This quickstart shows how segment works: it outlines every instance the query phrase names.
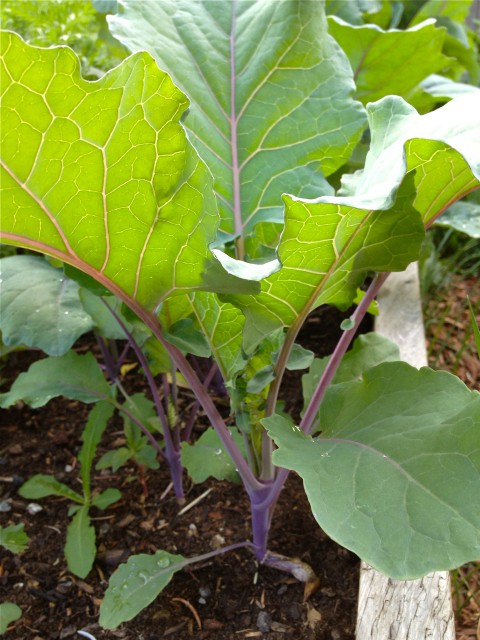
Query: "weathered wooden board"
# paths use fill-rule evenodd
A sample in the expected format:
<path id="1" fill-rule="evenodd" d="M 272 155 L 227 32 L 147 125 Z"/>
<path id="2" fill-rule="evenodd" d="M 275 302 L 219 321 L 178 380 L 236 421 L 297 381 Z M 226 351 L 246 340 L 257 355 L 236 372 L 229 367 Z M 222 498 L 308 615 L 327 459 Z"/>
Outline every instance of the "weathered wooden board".
<path id="1" fill-rule="evenodd" d="M 362 562 L 360 580 L 356 640 L 455 640 L 455 635 L 449 572 L 437 572 L 418 580 L 408 581 L 396 581 L 388 578 Z M 417 265 L 411 265 L 404 273 L 390 275 L 378 298 L 380 311 L 376 324 L 376 330 L 399 345 L 402 359 L 417 367 L 427 365 L 422 312 L 419 297 Z"/>

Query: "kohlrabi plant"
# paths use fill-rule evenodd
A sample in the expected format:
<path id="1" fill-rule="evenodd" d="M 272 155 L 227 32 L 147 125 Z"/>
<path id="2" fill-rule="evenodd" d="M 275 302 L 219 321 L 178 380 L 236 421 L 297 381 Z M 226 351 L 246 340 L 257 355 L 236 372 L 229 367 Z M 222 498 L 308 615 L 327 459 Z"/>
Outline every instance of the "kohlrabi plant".
<path id="1" fill-rule="evenodd" d="M 400 33 L 359 25 L 362 36 L 354 44 L 341 20 L 331 18 L 332 38 L 322 2 L 283 1 L 191 2 L 187 0 L 123 1 L 122 12 L 108 20 L 113 35 L 135 53 L 95 83 L 81 79 L 77 57 L 67 48 L 43 49 L 29 46 L 13 33 L 2 34 L 2 241 L 43 253 L 86 275 L 122 302 L 149 332 L 172 367 L 193 392 L 213 431 L 183 448 L 170 421 L 162 434 L 171 440 L 171 467 L 176 475 L 197 445 L 202 447 L 200 480 L 226 458 L 226 473 L 238 475 L 250 499 L 252 539 L 236 543 L 250 547 L 258 561 L 308 580 L 312 576 L 300 562 L 268 551 L 268 537 L 275 506 L 290 469 L 301 475 L 314 516 L 327 534 L 394 579 L 408 579 L 477 559 L 480 546 L 480 396 L 452 375 L 401 363 L 391 346 L 378 338 L 364 338 L 345 356 L 360 323 L 390 271 L 401 271 L 419 256 L 425 232 L 447 208 L 480 186 L 480 91 L 469 91 L 422 115 L 407 101 L 425 78 L 457 63 L 443 53 L 447 31 L 430 18 Z M 159 550 L 154 555 L 133 556 L 112 575 L 101 609 L 100 624 L 110 629 L 131 618 L 155 598 L 178 570 L 194 560 Z M 330 359 L 315 363 L 304 382 L 307 400 L 299 425 L 280 410 L 278 396 L 286 368 L 309 368 L 312 357 L 294 343 L 310 311 L 323 304 L 347 309 L 357 300 L 357 305 Z M 77 375 L 73 355 L 66 366 L 59 357 L 36 362 L 40 392 L 27 371 L 0 398 L 5 408 L 20 399 L 37 407 L 53 393 L 44 387 L 50 371 L 59 383 Z M 192 357 L 211 357 L 210 381 L 218 370 L 230 400 L 231 426 L 216 405 Z M 358 55 L 391 36 L 385 58 Z M 137 353 L 143 367 L 149 351 L 142 346 Z M 386 72 L 389 79 L 387 97 L 380 89 Z"/>

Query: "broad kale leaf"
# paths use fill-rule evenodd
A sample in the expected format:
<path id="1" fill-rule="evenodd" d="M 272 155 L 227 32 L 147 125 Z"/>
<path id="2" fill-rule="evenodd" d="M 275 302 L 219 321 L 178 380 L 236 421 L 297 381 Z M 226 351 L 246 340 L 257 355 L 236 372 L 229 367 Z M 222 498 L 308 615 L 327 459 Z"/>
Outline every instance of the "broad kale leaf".
<path id="1" fill-rule="evenodd" d="M 376 25 L 353 26 L 338 18 L 332 17 L 328 20 L 330 31 L 347 55 L 353 70 L 357 89 L 355 95 L 364 104 L 377 100 L 387 95 L 394 94 L 407 98 L 410 92 L 429 75 L 441 70 L 449 60 L 441 53 L 446 31 L 437 27 L 432 19 L 405 31 L 392 29 L 386 32 Z"/>
<path id="2" fill-rule="evenodd" d="M 480 393 L 469 391 L 462 382 L 450 374 L 425 368 L 418 371 L 406 364 L 393 362 L 379 365 L 365 373 L 362 380 L 336 384 L 328 390 L 320 412 L 321 437 L 313 438 L 305 435 L 284 417 L 274 416 L 263 421 L 279 448 L 274 454 L 276 463 L 298 472 L 303 479 L 312 510 L 321 527 L 334 539 L 389 576 L 398 579 L 411 579 L 439 569 L 447 570 L 478 557 L 480 543 Z"/>
<path id="3" fill-rule="evenodd" d="M 132 56 L 97 82 L 87 82 L 80 77 L 78 58 L 67 48 L 42 49 L 28 46 L 15 34 L 2 34 L 2 226 L 5 232 L 4 240 L 50 254 L 85 271 L 123 298 L 128 297 L 151 310 L 173 291 L 202 288 L 205 268 L 213 260 L 207 246 L 215 239 L 218 219 L 210 174 L 189 143 L 180 122 L 189 102 L 147 53 Z"/>
<path id="4" fill-rule="evenodd" d="M 349 96 L 355 90 L 346 56 L 328 33 L 322 2 L 262 2 L 214 2 L 183 0 L 164 0 L 160 2 L 141 2 L 126 0 L 122 3 L 123 13 L 108 18 L 112 34 L 132 51 L 148 50 L 191 99 L 191 107 L 185 125 L 195 146 L 214 174 L 223 231 L 239 234 L 250 231 L 257 222 L 268 219 L 281 222 L 283 214 L 281 194 L 286 191 L 305 197 L 314 197 L 331 191 L 323 176 L 329 175 L 347 160 L 364 127 L 365 117 L 361 105 Z"/>

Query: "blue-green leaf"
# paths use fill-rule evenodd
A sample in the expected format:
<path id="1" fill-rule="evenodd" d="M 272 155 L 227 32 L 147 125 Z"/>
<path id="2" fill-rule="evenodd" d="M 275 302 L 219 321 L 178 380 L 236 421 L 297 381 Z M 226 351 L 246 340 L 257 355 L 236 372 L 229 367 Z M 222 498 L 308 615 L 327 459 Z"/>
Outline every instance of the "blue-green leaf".
<path id="1" fill-rule="evenodd" d="M 333 385 L 326 394 L 320 410 L 322 433 L 317 439 L 306 436 L 286 419 L 278 416 L 263 420 L 279 448 L 274 453 L 275 463 L 298 472 L 302 478 L 315 517 L 322 528 L 338 543 L 350 549 L 375 568 L 395 579 L 412 579 L 436 570 L 448 570 L 467 562 L 479 559 L 480 539 L 480 394 L 470 390 L 453 375 L 424 368 L 419 371 L 403 362 L 383 363 L 367 371 L 362 379 Z"/>
<path id="2" fill-rule="evenodd" d="M 162 549 L 152 555 L 142 554 L 129 557 L 127 563 L 121 565 L 112 576 L 100 608 L 100 625 L 105 629 L 114 629 L 122 623 L 131 619 L 152 602 L 168 583 L 176 572 L 183 568 L 185 561 L 183 556 L 170 554 Z"/>
<path id="3" fill-rule="evenodd" d="M 95 534 L 95 530 L 91 523 L 88 513 L 89 506 L 86 505 L 77 511 L 67 529 L 67 536 L 65 548 L 65 555 L 69 570 L 80 578 L 85 578 L 92 568 L 96 553 Z"/>
<path id="4" fill-rule="evenodd" d="M 9 391 L 0 395 L 0 406 L 9 407 L 17 401 L 22 400 L 33 408 L 43 406 L 54 397 L 62 396 L 88 403 L 95 402 L 109 397 L 110 389 L 97 362 L 92 354 L 79 355 L 73 352 L 69 352 L 63 356 L 46 358 L 33 363 L 28 370 L 18 376 Z"/>
<path id="5" fill-rule="evenodd" d="M 6 345 L 23 345 L 41 349 L 51 356 L 59 356 L 67 352 L 78 338 L 93 327 L 93 321 L 80 302 L 78 285 L 63 274 L 62 270 L 52 267 L 44 258 L 27 255 L 16 255 L 1 259 L 0 265 L 2 288 L 1 296 L 2 310 L 0 317 L 0 328 L 2 332 L 3 340 Z"/>

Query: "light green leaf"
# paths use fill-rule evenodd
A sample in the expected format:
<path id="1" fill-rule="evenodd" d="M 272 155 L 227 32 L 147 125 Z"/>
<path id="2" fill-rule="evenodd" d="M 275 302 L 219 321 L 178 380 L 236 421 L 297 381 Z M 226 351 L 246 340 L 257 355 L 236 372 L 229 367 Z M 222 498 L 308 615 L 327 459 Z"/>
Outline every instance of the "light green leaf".
<path id="1" fill-rule="evenodd" d="M 77 576 L 81 578 L 85 578 L 92 568 L 96 553 L 95 534 L 95 529 L 91 524 L 88 512 L 89 505 L 86 505 L 77 512 L 68 526 L 67 531 L 66 545 L 64 550 L 69 570 Z"/>
<path id="2" fill-rule="evenodd" d="M 28 547 L 29 539 L 28 535 L 24 531 L 24 524 L 21 523 L 17 525 L 9 525 L 5 527 L 0 526 L 0 546 L 2 546 L 13 553 L 22 553 Z"/>
<path id="3" fill-rule="evenodd" d="M 393 204 L 397 190 L 404 178 L 405 172 L 415 170 L 415 185 L 417 192 L 414 205 L 421 214 L 426 224 L 449 205 L 480 185 L 480 92 L 454 99 L 435 111 L 422 116 L 412 107 L 398 97 L 390 96 L 367 106 L 372 138 L 364 169 L 343 180 L 340 202 L 354 206 L 371 206 L 375 208 L 388 208 Z"/>
<path id="4" fill-rule="evenodd" d="M 91 505 L 96 507 L 100 509 L 105 509 L 112 504 L 116 502 L 121 499 L 121 493 L 118 489 L 114 488 L 106 488 L 102 493 L 94 495 L 91 501 Z"/>
<path id="5" fill-rule="evenodd" d="M 84 504 L 84 498 L 79 494 L 63 483 L 57 480 L 52 476 L 41 474 L 37 474 L 32 477 L 23 484 L 19 490 L 19 494 L 23 497 L 29 499 L 37 499 L 54 495 L 67 498 L 81 504 Z"/>
<path id="6" fill-rule="evenodd" d="M 126 400 L 123 406 L 141 422 L 146 425 L 151 418 L 158 416 L 153 401 L 146 397 L 144 393 L 139 392 L 131 395 Z M 127 429 L 133 423 L 127 415 L 123 414 L 124 424 Z"/>
<path id="7" fill-rule="evenodd" d="M 444 213 L 440 216 L 436 222 L 439 226 L 449 227 L 466 234 L 473 238 L 480 238 L 480 205 L 476 203 L 465 201 L 455 203 Z"/>
<path id="8" fill-rule="evenodd" d="M 215 239 L 218 219 L 210 174 L 191 146 L 179 121 L 189 102 L 147 53 L 131 56 L 96 82 L 87 82 L 80 77 L 78 58 L 66 47 L 43 49 L 29 46 L 13 33 L 4 32 L 2 36 L 2 217 L 3 241 L 29 247 L 53 256 L 95 277 L 101 284 L 127 302 L 133 300 L 152 311 L 166 296 L 176 292 L 201 288 L 206 264 L 213 259 L 207 246 Z"/>
<path id="9" fill-rule="evenodd" d="M 362 380 L 335 385 L 330 388 L 321 407 L 322 436 L 313 439 L 306 436 L 285 419 L 277 416 L 263 421 L 279 448 L 274 454 L 275 463 L 297 471 L 302 478 L 315 517 L 325 532 L 340 544 L 350 549 L 378 570 L 395 579 L 412 579 L 436 570 L 448 570 L 467 562 L 479 559 L 480 539 L 480 394 L 469 390 L 460 380 L 450 374 L 424 368 L 419 371 L 402 362 L 382 364 L 366 372 Z"/>
<path id="10" fill-rule="evenodd" d="M 116 570 L 110 579 L 109 584 L 100 608 L 100 616 L 99 623 L 105 629 L 113 629 L 117 627 L 123 622 L 130 620 L 151 603 L 169 582 L 175 573 L 183 568 L 185 561 L 183 556 L 171 554 L 160 549 L 154 555 L 141 554 L 132 556 Z"/>
<path id="11" fill-rule="evenodd" d="M 125 447 L 120 447 L 120 448 L 106 452 L 100 459 L 96 465 L 96 469 L 101 470 L 101 469 L 110 468 L 115 472 L 128 460 L 133 457 L 133 452 L 129 449 Z"/>
<path id="12" fill-rule="evenodd" d="M 354 342 L 351 350 L 346 353 L 331 383 L 336 384 L 359 379 L 365 371 L 383 362 L 400 360 L 399 346 L 374 331 L 357 337 Z M 318 383 L 330 359 L 329 357 L 316 358 L 313 362 L 308 373 L 302 376 L 302 381 L 304 404 L 305 408 L 309 402 Z"/>
<path id="13" fill-rule="evenodd" d="M 150 469 L 154 470 L 160 468 L 157 452 L 153 446 L 146 441 L 145 444 L 138 449 L 134 455 L 134 458 L 137 463 L 138 464 Z M 143 440 L 145 441 L 145 437 Z"/>
<path id="14" fill-rule="evenodd" d="M 379 313 L 378 304 L 375 298 L 368 307 L 367 312 L 368 313 L 376 317 Z M 365 291 L 361 289 L 357 289 L 357 295 L 353 301 L 354 305 L 358 306 L 363 299 L 365 295 Z"/>
<path id="15" fill-rule="evenodd" d="M 0 635 L 5 634 L 10 623 L 15 621 L 21 618 L 22 612 L 21 608 L 17 605 L 13 603 L 8 602 L 4 602 L 0 604 Z"/>
<path id="16" fill-rule="evenodd" d="M 385 271 L 402 270 L 418 256 L 424 234 L 423 226 L 418 214 L 405 197 L 398 197 L 394 210 L 376 211 L 372 209 L 357 209 L 350 205 L 328 204 L 323 197 L 318 201 L 304 201 L 286 195 L 286 223 L 278 253 L 283 266 L 280 271 L 267 278 L 261 283 L 262 291 L 258 296 L 230 295 L 227 299 L 241 309 L 245 315 L 244 347 L 248 354 L 264 338 L 280 327 L 300 326 L 310 310 L 324 303 L 333 304 L 345 309 L 352 303 L 368 271 Z"/>
<path id="17" fill-rule="evenodd" d="M 437 0 L 426 0 L 422 5 L 410 23 L 412 26 L 430 18 L 437 18 L 444 17 L 449 18 L 459 23 L 464 24 L 470 12 L 471 4 L 471 0 L 442 0 L 442 3 Z"/>
<path id="18" fill-rule="evenodd" d="M 354 26 L 336 17 L 329 17 L 329 30 L 348 56 L 354 75 L 357 88 L 355 96 L 365 104 L 393 94 L 406 98 L 411 90 L 420 82 L 431 74 L 441 70 L 449 60 L 442 53 L 442 47 L 445 36 L 444 30 L 437 28 L 433 19 L 404 31 L 394 29 L 386 31 L 373 24 Z"/>
<path id="19" fill-rule="evenodd" d="M 110 389 L 97 362 L 92 354 L 79 355 L 74 352 L 69 352 L 63 356 L 46 358 L 33 363 L 28 370 L 19 375 L 8 392 L 0 394 L 0 407 L 9 407 L 17 401 L 22 400 L 30 406 L 34 408 L 43 406 L 54 397 L 61 396 L 89 403 L 108 398 L 110 394 Z"/>
<path id="20" fill-rule="evenodd" d="M 480 69 L 478 59 L 478 49 L 474 38 L 469 37 L 467 20 L 472 4 L 471 0 L 445 0 L 441 2 L 434 0 L 427 0 L 412 20 L 411 25 L 416 24 L 427 19 L 434 18 L 438 26 L 446 29 L 446 36 L 443 51 L 445 55 L 450 57 L 450 63 L 446 69 L 442 70 L 443 75 L 450 75 L 458 80 L 466 69 L 469 74 L 471 84 L 478 84 Z"/>
<path id="21" fill-rule="evenodd" d="M 213 173 L 222 217 L 222 229 L 228 233 L 248 231 L 260 220 L 282 220 L 281 194 L 286 191 L 313 198 L 330 189 L 323 177 L 332 173 L 347 160 L 364 126 L 363 109 L 349 97 L 354 87 L 350 70 L 344 54 L 329 35 L 322 2 L 279 2 L 192 2 L 188 0 L 169 0 L 140 3 L 133 0 L 123 0 L 123 13 L 107 18 L 112 34 L 132 51 L 148 50 L 191 99 L 191 108 L 185 125 L 196 148 Z"/>
<path id="22" fill-rule="evenodd" d="M 219 480 L 226 480 L 237 483 L 240 482 L 240 478 L 233 462 L 226 450 L 216 431 L 212 428 L 208 428 L 192 445 L 182 441 L 181 455 L 182 463 L 194 483 L 201 483 L 206 481 L 210 476 Z M 241 451 L 245 454 L 245 447 L 244 440 L 236 429 L 229 429 L 230 433 L 233 439 Z"/>
<path id="23" fill-rule="evenodd" d="M 93 327 L 92 319 L 82 306 L 79 299 L 78 285 L 64 275 L 62 271 L 49 265 L 43 258 L 27 255 L 17 255 L 3 258 L 0 263 L 2 288 L 1 296 L 2 310 L 0 317 L 0 327 L 5 345 L 22 345 L 41 349 L 49 355 L 54 356 L 62 355 L 68 351 L 77 339 Z"/>
<path id="24" fill-rule="evenodd" d="M 109 420 L 112 416 L 114 411 L 114 405 L 107 401 L 99 401 L 90 411 L 88 420 L 82 433 L 82 446 L 78 455 L 78 460 L 80 464 L 80 472 L 85 499 L 88 502 L 90 498 L 90 476 L 93 459 L 95 455 L 97 447 L 106 428 Z"/>
<path id="25" fill-rule="evenodd" d="M 261 263 L 249 263 L 233 258 L 224 252 L 217 249 L 212 249 L 212 252 L 228 273 L 235 276 L 258 282 L 276 272 L 281 268 L 280 262 L 276 259 Z M 249 291 L 244 291 L 238 290 L 238 293 L 252 293 Z M 229 287 L 228 291 L 232 290 Z"/>
<path id="26" fill-rule="evenodd" d="M 243 368 L 245 361 L 242 351 L 242 334 L 244 323 L 244 316 L 237 308 L 227 302 L 221 302 L 216 294 L 199 292 L 190 295 L 188 299 L 197 322 L 210 346 L 213 357 L 225 381 L 231 380 L 238 371 Z"/>

